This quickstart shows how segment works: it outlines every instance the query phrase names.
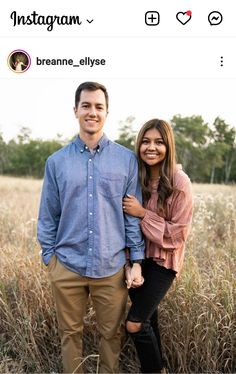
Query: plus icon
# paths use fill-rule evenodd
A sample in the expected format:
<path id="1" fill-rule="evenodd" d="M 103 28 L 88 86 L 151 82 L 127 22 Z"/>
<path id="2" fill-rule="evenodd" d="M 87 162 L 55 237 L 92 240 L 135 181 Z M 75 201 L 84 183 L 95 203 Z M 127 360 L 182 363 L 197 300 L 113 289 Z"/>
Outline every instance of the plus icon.
<path id="1" fill-rule="evenodd" d="M 145 13 L 145 21 L 146 25 L 151 26 L 155 26 L 159 24 L 160 20 L 160 16 L 159 12 L 155 11 L 149 11 Z"/>

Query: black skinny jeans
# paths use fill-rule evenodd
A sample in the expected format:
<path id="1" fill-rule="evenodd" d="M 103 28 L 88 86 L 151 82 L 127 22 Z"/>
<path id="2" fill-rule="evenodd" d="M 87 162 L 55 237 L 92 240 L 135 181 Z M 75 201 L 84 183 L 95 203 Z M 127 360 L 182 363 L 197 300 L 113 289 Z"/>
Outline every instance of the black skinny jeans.
<path id="1" fill-rule="evenodd" d="M 161 348 L 161 343 L 158 325 L 158 318 L 157 307 L 167 292 L 175 278 L 175 273 L 172 269 L 167 269 L 157 264 L 151 259 L 146 259 L 142 266 L 142 270 L 145 281 L 141 287 L 135 289 L 131 288 L 129 293 L 132 304 L 127 319 L 129 321 L 142 323 L 140 331 L 133 333 L 129 333 L 134 342 L 141 365 L 141 373 L 159 373 L 164 366 Z"/>

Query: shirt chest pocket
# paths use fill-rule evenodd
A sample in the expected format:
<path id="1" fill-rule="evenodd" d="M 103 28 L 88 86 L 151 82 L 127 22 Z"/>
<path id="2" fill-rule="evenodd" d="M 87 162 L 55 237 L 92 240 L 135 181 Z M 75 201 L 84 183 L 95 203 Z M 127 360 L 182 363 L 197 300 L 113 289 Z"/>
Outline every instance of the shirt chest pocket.
<path id="1" fill-rule="evenodd" d="M 98 190 L 99 193 L 107 198 L 122 197 L 124 193 L 124 188 L 125 178 L 123 175 L 108 173 L 106 173 L 99 177 Z"/>

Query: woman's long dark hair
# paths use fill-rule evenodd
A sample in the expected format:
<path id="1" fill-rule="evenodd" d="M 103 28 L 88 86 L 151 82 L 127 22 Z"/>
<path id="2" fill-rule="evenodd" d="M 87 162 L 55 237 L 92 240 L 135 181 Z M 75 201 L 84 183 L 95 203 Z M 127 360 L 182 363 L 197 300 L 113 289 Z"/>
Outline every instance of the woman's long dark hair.
<path id="1" fill-rule="evenodd" d="M 140 130 L 137 138 L 136 145 L 136 153 L 138 158 L 139 166 L 139 173 L 141 184 L 143 196 L 144 204 L 146 204 L 149 199 L 151 195 L 149 187 L 150 177 L 150 170 L 148 165 L 141 159 L 140 154 L 140 147 L 142 143 L 143 138 L 146 132 L 151 129 L 157 129 L 160 133 L 163 139 L 163 141 L 166 147 L 166 155 L 160 166 L 160 178 L 157 191 L 158 191 L 157 210 L 159 214 L 164 215 L 166 210 L 166 199 L 170 196 L 173 191 L 173 177 L 176 164 L 175 142 L 173 132 L 170 124 L 163 120 L 157 119 L 152 119 L 144 124 Z"/>

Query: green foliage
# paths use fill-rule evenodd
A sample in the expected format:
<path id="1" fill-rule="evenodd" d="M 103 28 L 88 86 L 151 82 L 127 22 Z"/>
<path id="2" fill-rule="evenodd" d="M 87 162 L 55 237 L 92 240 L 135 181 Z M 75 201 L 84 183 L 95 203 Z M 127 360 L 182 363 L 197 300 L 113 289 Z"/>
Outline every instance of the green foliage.
<path id="1" fill-rule="evenodd" d="M 176 115 L 171 120 L 176 142 L 177 162 L 181 164 L 183 168 L 190 177 L 192 181 L 199 182 L 222 183 L 235 182 L 236 178 L 236 147 L 235 140 L 236 132 L 235 128 L 230 126 L 222 119 L 217 117 L 212 125 L 206 124 L 201 116 L 182 117 L 181 115 Z M 129 117 L 124 121 L 120 122 L 119 137 L 116 141 L 121 144 L 133 150 L 134 148 L 136 133 L 133 129 L 134 117 Z"/>
<path id="2" fill-rule="evenodd" d="M 120 144 L 132 150 L 134 150 L 135 144 L 135 140 L 137 132 L 133 130 L 133 123 L 135 119 L 134 117 L 130 116 L 124 121 L 120 121 L 119 126 L 119 138 L 116 140 L 115 141 Z"/>
<path id="3" fill-rule="evenodd" d="M 182 164 L 183 169 L 190 175 L 192 180 L 197 181 L 201 181 L 201 177 L 199 174 L 200 163 L 201 165 L 204 161 L 205 157 L 205 151 L 208 138 L 209 130 L 207 125 L 201 116 L 183 117 L 179 116 L 174 116 L 171 121 L 172 123 L 176 141 L 176 145 L 177 159 L 178 163 Z"/>
<path id="4" fill-rule="evenodd" d="M 4 141 L 1 132 L 0 134 L 0 174 L 4 174 L 5 170 L 6 170 L 8 165 L 7 150 L 7 145 Z"/>
<path id="5" fill-rule="evenodd" d="M 58 140 L 48 140 L 44 141 L 40 139 L 34 140 L 30 138 L 31 132 L 28 128 L 23 127 L 17 137 L 17 140 L 12 139 L 6 144 L 0 135 L 0 170 L 1 174 L 5 174 L 19 176 L 31 176 L 40 178 L 44 175 L 44 170 L 45 162 L 49 155 L 56 151 L 62 147 L 62 142 Z"/>
<path id="6" fill-rule="evenodd" d="M 235 138 L 236 132 L 235 128 L 231 127 L 223 120 L 217 117 L 211 126 L 205 122 L 201 116 L 183 117 L 179 115 L 173 117 L 172 121 L 174 134 L 175 134 L 178 162 L 182 164 L 184 170 L 186 171 L 193 181 L 199 182 L 222 183 L 226 183 L 235 181 L 236 174 L 235 171 L 236 167 L 235 163 L 236 159 L 236 153 Z"/>
<path id="7" fill-rule="evenodd" d="M 235 127 L 231 128 L 226 122 L 218 117 L 214 121 L 212 134 L 215 142 L 218 146 L 224 149 L 222 156 L 222 168 L 218 167 L 216 170 L 216 178 L 226 183 L 230 182 L 231 176 L 232 171 L 235 173 L 236 165 L 235 167 L 236 161 L 236 131 Z M 234 181 L 235 179 L 235 174 L 234 175 Z"/>
<path id="8" fill-rule="evenodd" d="M 205 123 L 202 117 L 194 115 L 189 117 L 184 117 L 177 115 L 171 119 L 176 142 L 177 160 L 190 177 L 192 181 L 198 182 L 215 183 L 231 183 L 236 181 L 236 128 L 231 126 L 218 116 L 212 124 Z M 23 126 L 16 139 L 12 139 L 6 144 L 0 132 L 0 174 L 5 174 L 19 176 L 26 176 L 43 177 L 44 169 L 45 162 L 49 155 L 61 148 L 65 144 L 62 140 L 59 134 L 56 140 L 31 139 L 31 130 Z M 130 116 L 125 120 L 119 122 L 119 136 L 116 142 L 134 151 L 135 144 L 135 140 L 137 133 L 134 129 L 135 118 Z"/>

